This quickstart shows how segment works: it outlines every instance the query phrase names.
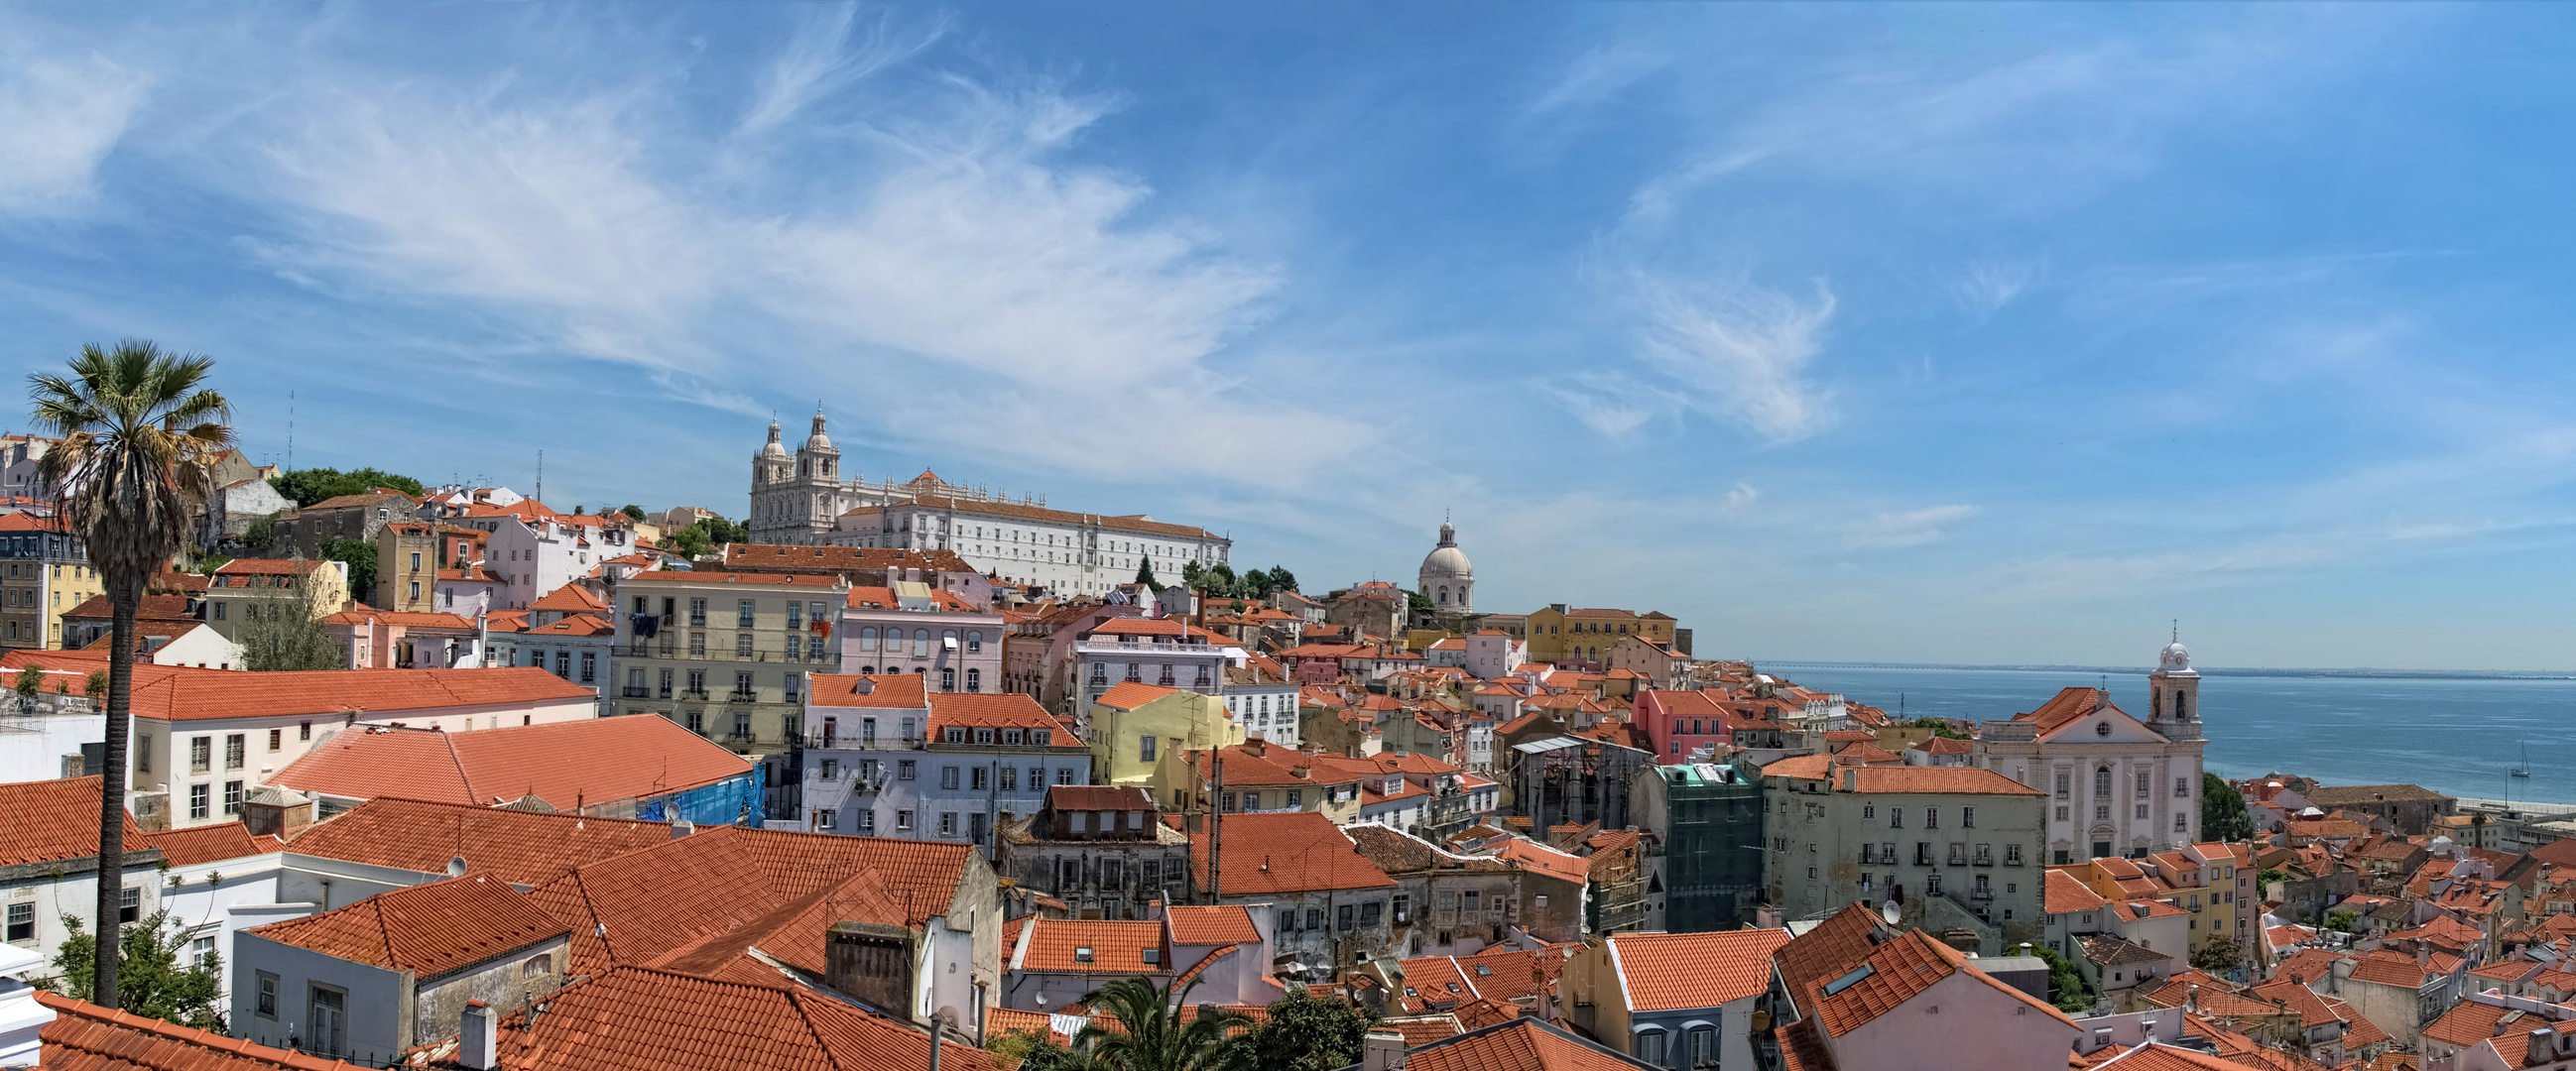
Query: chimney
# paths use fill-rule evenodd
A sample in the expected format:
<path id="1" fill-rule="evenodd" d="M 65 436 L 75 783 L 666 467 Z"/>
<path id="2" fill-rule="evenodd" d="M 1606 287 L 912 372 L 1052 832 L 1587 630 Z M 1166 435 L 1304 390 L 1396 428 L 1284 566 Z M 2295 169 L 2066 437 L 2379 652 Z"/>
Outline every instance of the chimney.
<path id="1" fill-rule="evenodd" d="M 2339 994 L 2341 982 L 2351 976 L 2355 963 L 2352 958 L 2337 958 L 2331 965 L 2328 980 L 2330 994 Z"/>
<path id="2" fill-rule="evenodd" d="M 2416 951 L 2416 961 L 2419 967 L 2429 967 L 2429 946 L 2423 942 L 2419 941 Z"/>
<path id="3" fill-rule="evenodd" d="M 1857 792 L 1857 767 L 1848 765 L 1843 768 L 1842 791 Z"/>
<path id="4" fill-rule="evenodd" d="M 2185 1009 L 2188 1014 L 2199 1014 L 2199 1009 L 2197 1000 L 2200 987 L 2197 983 L 2190 983 L 2187 987 Z"/>
<path id="5" fill-rule="evenodd" d="M 1364 1037 L 1361 1071 L 1400 1071 L 1407 1063 L 1404 1037 L 1399 1031 L 1388 1029 L 1370 1029 Z"/>
<path id="6" fill-rule="evenodd" d="M 694 832 L 693 822 L 683 819 L 670 822 L 670 837 L 675 840 L 689 836 Z"/>
<path id="7" fill-rule="evenodd" d="M 462 1066 L 473 1071 L 488 1071 L 497 1065 L 497 1045 L 495 1017 L 485 1000 L 468 1000 L 461 1017 L 461 1031 L 457 1059 Z"/>

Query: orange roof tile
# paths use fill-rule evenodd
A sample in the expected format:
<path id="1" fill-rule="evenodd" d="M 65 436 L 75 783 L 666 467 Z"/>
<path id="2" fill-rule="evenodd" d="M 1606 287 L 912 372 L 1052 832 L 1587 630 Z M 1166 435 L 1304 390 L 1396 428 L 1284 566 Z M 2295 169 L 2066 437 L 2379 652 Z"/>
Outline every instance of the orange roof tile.
<path id="1" fill-rule="evenodd" d="M 506 883 L 468 875 L 380 893 L 321 914 L 271 924 L 243 931 L 273 941 L 350 961 L 396 970 L 410 970 L 423 980 L 567 935 L 570 927 L 545 913 Z"/>
<path id="2" fill-rule="evenodd" d="M 1051 746 L 1079 751 L 1085 747 L 1074 733 L 1028 695 L 1019 693 L 933 693 L 927 696 L 930 711 L 929 722 L 934 733 L 950 727 L 971 728 L 1012 728 L 1049 731 Z"/>
<path id="3" fill-rule="evenodd" d="M 482 707 L 597 699 L 596 693 L 535 667 L 458 669 L 281 671 L 260 673 L 138 664 L 133 667 L 131 709 L 134 717 L 169 721 L 264 716 L 381 714 L 398 711 L 421 711 L 426 718 L 452 707 Z M 78 672 L 105 667 L 105 651 L 20 651 L 0 657 L 0 667 L 13 671 L 27 665 Z"/>
<path id="4" fill-rule="evenodd" d="M 606 614 L 612 609 L 606 601 L 583 585 L 567 583 L 540 597 L 529 605 L 528 609 L 536 611 L 557 611 L 573 614 L 585 613 Z"/>
<path id="5" fill-rule="evenodd" d="M 1171 971 L 1171 952 L 1164 944 L 1164 925 L 1158 921 L 1127 921 L 1029 919 L 1026 952 L 1018 956 L 1014 969 L 1074 973 L 1133 975 Z M 1150 963 L 1143 953 L 1150 950 L 1156 954 Z"/>
<path id="6" fill-rule="evenodd" d="M 784 1071 L 906 1071 L 928 1065 L 930 1035 L 802 987 L 710 979 L 648 968 L 622 967 L 556 990 L 532 1023 L 523 1011 L 504 1018 L 498 1038 L 500 1063 L 512 1071 L 696 1071 L 716 1067 L 751 1067 Z M 956 1071 L 1002 1071 L 1001 1057 L 967 1043 L 944 1041 L 940 1064 Z"/>
<path id="7" fill-rule="evenodd" d="M 1818 1022 L 1829 1036 L 1843 1036 L 1919 994 L 1945 978 L 1964 971 L 1997 990 L 2074 1028 L 2074 1021 L 2054 1007 L 1995 980 L 1970 965 L 1961 954 L 1916 929 L 1879 944 L 1863 962 L 1869 972 L 1829 995 L 1823 992 L 1832 979 L 1810 985 Z"/>
<path id="8" fill-rule="evenodd" d="M 33 998 L 54 1014 L 53 1020 L 40 1028 L 39 1066 L 49 1071 L 273 1071 L 363 1071 L 360 1065 L 262 1045 L 39 991 Z"/>
<path id="9" fill-rule="evenodd" d="M 2045 873 L 2044 910 L 2047 914 L 2061 914 L 2098 911 L 2108 906 L 2108 902 L 2073 875 L 2052 867 Z"/>
<path id="10" fill-rule="evenodd" d="M 2042 790 L 2021 784 L 1993 770 L 1973 767 L 1955 767 L 1837 764 L 1839 756 L 1813 755 L 1782 759 L 1760 769 L 1761 776 L 1809 780 L 1829 779 L 1833 790 L 1842 791 L 1846 771 L 1856 779 L 1853 791 L 1877 794 L 1969 794 L 2043 796 Z"/>
<path id="11" fill-rule="evenodd" d="M 167 862 L 173 866 L 187 866 L 260 855 L 282 850 L 284 843 L 271 836 L 251 837 L 242 821 L 147 833 L 148 846 L 161 849 Z"/>
<path id="12" fill-rule="evenodd" d="M 1406 1055 L 1408 1071 L 1635 1071 L 1646 1066 L 1544 1021 L 1523 1016 L 1411 1049 Z"/>
<path id="13" fill-rule="evenodd" d="M 1261 941 L 1259 930 L 1243 906 L 1174 906 L 1165 908 L 1172 942 L 1183 945 L 1256 944 Z"/>
<path id="14" fill-rule="evenodd" d="M 377 798 L 307 828 L 288 842 L 290 852 L 431 874 L 443 873 L 450 858 L 466 858 L 470 873 L 484 873 L 521 886 L 541 884 L 587 862 L 619 856 L 668 841 L 672 833 L 666 824 L 383 798 Z"/>
<path id="15" fill-rule="evenodd" d="M 815 674 L 810 677 L 810 703 L 815 706 L 836 707 L 911 709 L 927 709 L 925 681 L 922 675 L 908 674 L 849 675 L 841 674 Z"/>
<path id="16" fill-rule="evenodd" d="M 1134 681 L 1122 681 L 1102 694 L 1096 702 L 1100 705 L 1123 711 L 1132 710 L 1173 694 L 1179 689 L 1146 684 Z"/>
<path id="17" fill-rule="evenodd" d="M 431 730 L 355 727 L 338 733 L 272 777 L 272 783 L 290 789 L 358 800 L 391 797 L 487 807 L 533 795 L 566 812 L 580 805 L 650 798 L 713 784 L 751 773 L 753 763 L 656 714 L 449 733 Z"/>
<path id="18" fill-rule="evenodd" d="M 1229 815 L 1221 823 L 1226 846 L 1220 880 L 1223 895 L 1244 896 L 1311 891 L 1394 887 L 1395 882 L 1357 850 L 1351 839 L 1325 816 L 1315 811 Z M 1194 872 L 1202 888 L 1207 884 L 1208 835 L 1203 831 L 1191 835 Z"/>
<path id="19" fill-rule="evenodd" d="M 1715 1007 L 1766 990 L 1770 978 L 1773 954 L 1792 939 L 1785 929 L 1749 929 L 1720 932 L 1672 934 L 1632 934 L 1610 937 L 1607 943 L 1623 977 L 1631 1010 L 1645 1012 Z"/>
<path id="20" fill-rule="evenodd" d="M 0 814 L 9 815 L 9 821 L 0 824 L 0 866 L 35 864 L 97 857 L 99 849 L 102 776 L 0 784 Z M 143 833 L 129 813 L 124 820 L 123 842 L 128 853 L 148 847 Z"/>

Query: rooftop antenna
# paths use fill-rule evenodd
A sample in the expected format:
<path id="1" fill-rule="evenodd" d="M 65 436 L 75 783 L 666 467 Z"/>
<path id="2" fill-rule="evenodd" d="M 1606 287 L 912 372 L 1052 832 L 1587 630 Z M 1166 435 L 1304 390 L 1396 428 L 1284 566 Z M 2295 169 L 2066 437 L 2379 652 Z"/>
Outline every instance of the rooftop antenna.
<path id="1" fill-rule="evenodd" d="M 536 485 L 534 497 L 541 503 L 542 497 L 543 452 L 541 448 L 537 453 Z"/>
<path id="2" fill-rule="evenodd" d="M 2178 617 L 2173 622 L 2172 638 L 2171 642 L 2178 643 Z"/>

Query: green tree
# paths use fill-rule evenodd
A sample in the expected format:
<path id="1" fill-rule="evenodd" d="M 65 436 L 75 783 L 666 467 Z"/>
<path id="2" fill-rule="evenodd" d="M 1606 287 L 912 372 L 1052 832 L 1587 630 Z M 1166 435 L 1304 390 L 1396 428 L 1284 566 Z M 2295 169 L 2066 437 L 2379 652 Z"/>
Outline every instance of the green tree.
<path id="1" fill-rule="evenodd" d="M 1149 592 L 1159 593 L 1163 586 L 1155 579 L 1150 560 L 1150 556 L 1140 556 L 1140 566 L 1134 582 L 1143 585 Z"/>
<path id="2" fill-rule="evenodd" d="M 333 539 L 324 543 L 319 552 L 320 559 L 348 563 L 347 584 L 351 598 L 362 601 L 373 598 L 378 565 L 377 557 L 378 549 L 374 543 L 355 539 Z"/>
<path id="3" fill-rule="evenodd" d="M 1114 981 L 1084 996 L 1080 1002 L 1115 1017 L 1122 1029 L 1114 1032 L 1095 1022 L 1084 1027 L 1073 1041 L 1076 1048 L 1088 1047 L 1097 1063 L 1122 1071 L 1213 1071 L 1222 1065 L 1230 1045 L 1228 1034 L 1232 1028 L 1252 1026 L 1250 1019 L 1237 1013 L 1207 1009 L 1185 1023 L 1180 1012 L 1201 980 L 1193 979 L 1177 992 L 1139 976 Z"/>
<path id="4" fill-rule="evenodd" d="M 2258 900 L 2268 896 L 2268 886 L 2277 882 L 2285 882 L 2289 879 L 2287 873 L 2277 868 L 2263 868 L 2257 873 L 2255 893 Z"/>
<path id="5" fill-rule="evenodd" d="M 417 497 L 423 493 L 424 487 L 418 480 L 369 468 L 341 472 L 335 468 L 299 469 L 270 479 L 271 486 L 301 508 L 335 497 L 363 493 L 378 487 L 392 488 Z"/>
<path id="6" fill-rule="evenodd" d="M 618 511 L 630 519 L 638 522 L 646 520 L 646 512 L 637 504 L 627 504 Z"/>
<path id="7" fill-rule="evenodd" d="M 2334 911 L 2327 914 L 2324 924 L 2325 929 L 2337 932 L 2352 933 L 2358 918 L 2357 912 L 2349 911 Z"/>
<path id="8" fill-rule="evenodd" d="M 2222 973 L 2235 970 L 2242 964 L 2243 956 L 2241 949 L 2231 937 L 2216 936 L 2193 947 L 2188 957 L 2191 966 L 2206 971 Z"/>
<path id="9" fill-rule="evenodd" d="M 2095 1002 L 2094 995 L 2075 966 L 2050 946 L 2039 944 L 2024 945 L 2049 966 L 2049 990 L 2051 1003 L 2062 1011 L 2072 1014 L 2089 1010 Z"/>
<path id="10" fill-rule="evenodd" d="M 1951 728 L 1945 720 L 1929 716 L 1917 718 L 1901 723 L 1903 727 L 1929 728 L 1938 738 L 1959 739 L 1969 739 L 1966 735 Z"/>
<path id="11" fill-rule="evenodd" d="M 1271 592 L 1282 591 L 1299 592 L 1298 583 L 1293 574 L 1283 566 L 1275 565 L 1267 572 Z"/>
<path id="12" fill-rule="evenodd" d="M 254 672 L 345 669 L 347 655 L 331 637 L 322 617 L 337 607 L 323 607 L 314 593 L 302 587 L 278 592 L 275 596 L 237 601 L 234 605 L 242 618 L 235 627 L 234 641 L 243 648 L 244 668 Z"/>
<path id="13" fill-rule="evenodd" d="M 67 529 L 80 536 L 112 599 L 110 682 L 105 722 L 95 918 L 102 929 L 115 924 L 120 906 L 124 806 L 137 607 L 150 578 L 184 548 L 213 490 L 212 465 L 232 441 L 227 400 L 205 385 L 213 362 L 201 356 L 165 354 L 150 342 L 124 341 L 109 350 L 85 345 L 64 374 L 38 373 L 29 376 L 34 423 L 61 438 L 38 464 L 44 486 L 60 490 L 59 514 Z M 111 942 L 94 957 L 94 990 L 101 1005 L 118 1006 L 118 954 Z"/>
<path id="14" fill-rule="evenodd" d="M 1298 986 L 1287 998 L 1269 1005 L 1264 1023 L 1239 1036 L 1228 1055 L 1227 1071 L 1326 1071 L 1360 1063 L 1364 1041 L 1372 1017 L 1360 1009 L 1344 1002 L 1317 999 Z"/>
<path id="15" fill-rule="evenodd" d="M 1427 597 L 1416 591 L 1407 590 L 1404 592 L 1410 610 L 1417 613 L 1428 614 L 1436 612 L 1435 604 Z"/>
<path id="16" fill-rule="evenodd" d="M 1202 582 L 1211 596 L 1222 598 L 1236 597 L 1242 593 L 1243 583 L 1229 565 L 1221 563 L 1201 571 Z"/>
<path id="17" fill-rule="evenodd" d="M 274 536 L 277 513 L 271 513 L 252 521 L 245 530 L 242 541 L 245 545 L 253 547 L 265 547 Z"/>
<path id="18" fill-rule="evenodd" d="M 2253 820 L 2241 793 L 2215 774 L 2204 772 L 2201 785 L 2203 802 L 2200 839 L 2206 842 L 2233 842 L 2252 840 L 2255 834 Z"/>
<path id="19" fill-rule="evenodd" d="M 205 1030 L 222 1030 L 218 1000 L 223 996 L 221 956 L 210 953 L 202 964 L 190 957 L 188 928 L 170 923 L 166 908 L 121 929 L 118 945 L 119 983 L 114 1006 L 135 1014 Z M 97 944 L 94 932 L 68 915 L 63 921 L 71 933 L 61 944 L 52 961 L 71 998 L 98 1003 L 94 981 Z"/>
<path id="20" fill-rule="evenodd" d="M 93 699 L 104 698 L 110 686 L 110 680 L 107 671 L 91 671 L 84 680 L 83 697 Z"/>
<path id="21" fill-rule="evenodd" d="M 20 710 L 24 712 L 30 709 L 36 697 L 40 695 L 43 678 L 43 670 L 38 666 L 31 664 L 23 666 L 13 683 L 12 690 L 17 699 Z"/>
<path id="22" fill-rule="evenodd" d="M 1100 1066 L 1087 1055 L 1054 1043 L 1051 1038 L 1029 1031 L 1014 1031 L 995 1038 L 986 1044 L 985 1049 L 1005 1058 L 1020 1061 L 1017 1071 L 1094 1071 Z"/>

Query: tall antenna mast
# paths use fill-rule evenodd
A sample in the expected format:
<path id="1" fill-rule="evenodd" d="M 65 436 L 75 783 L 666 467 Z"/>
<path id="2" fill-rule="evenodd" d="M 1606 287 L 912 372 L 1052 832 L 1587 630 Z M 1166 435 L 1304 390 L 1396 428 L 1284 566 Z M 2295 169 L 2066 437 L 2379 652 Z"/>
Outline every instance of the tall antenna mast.
<path id="1" fill-rule="evenodd" d="M 537 453 L 537 459 L 535 497 L 539 503 L 542 503 L 543 482 L 543 452 L 541 448 Z"/>

